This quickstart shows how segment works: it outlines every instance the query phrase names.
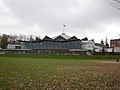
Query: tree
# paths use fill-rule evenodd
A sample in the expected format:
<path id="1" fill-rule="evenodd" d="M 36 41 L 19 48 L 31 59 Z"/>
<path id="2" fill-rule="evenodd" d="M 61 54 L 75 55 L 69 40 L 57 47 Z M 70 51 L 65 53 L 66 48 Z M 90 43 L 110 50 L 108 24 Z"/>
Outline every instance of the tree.
<path id="1" fill-rule="evenodd" d="M 14 34 L 15 35 L 12 34 L 10 35 L 9 36 L 9 43 L 16 43 L 17 42 L 18 36 Z"/>
<path id="2" fill-rule="evenodd" d="M 108 49 L 109 47 L 108 40 L 106 36 L 105 44 Z"/>
<path id="3" fill-rule="evenodd" d="M 0 49 L 1 47 L 1 34 L 0 36 Z"/>
<path id="4" fill-rule="evenodd" d="M 104 42 L 102 38 L 101 43 L 103 46 L 104 44 Z"/>
<path id="5" fill-rule="evenodd" d="M 9 36 L 10 35 L 3 34 L 1 37 L 1 48 L 3 49 L 7 49 L 8 42 Z"/>
<path id="6" fill-rule="evenodd" d="M 109 0 L 108 3 L 119 10 L 120 10 L 120 0 Z"/>

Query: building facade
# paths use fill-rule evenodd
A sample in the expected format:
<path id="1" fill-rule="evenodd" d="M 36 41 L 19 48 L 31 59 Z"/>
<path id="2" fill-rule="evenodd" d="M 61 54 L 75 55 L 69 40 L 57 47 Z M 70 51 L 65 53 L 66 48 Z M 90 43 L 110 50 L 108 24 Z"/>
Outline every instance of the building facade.
<path id="1" fill-rule="evenodd" d="M 91 40 L 84 40 L 82 41 L 81 42 L 81 48 L 84 49 L 91 51 L 93 51 L 95 47 L 95 42 Z"/>
<path id="2" fill-rule="evenodd" d="M 30 40 L 28 41 L 23 41 L 19 40 L 12 43 L 9 43 L 6 50 L 2 49 L 1 52 L 4 53 L 2 52 L 7 53 L 19 53 L 23 54 L 21 53 L 30 54 L 80 54 L 82 50 L 81 49 L 81 40 L 79 39 L 75 36 L 71 37 L 67 35 L 64 33 L 62 33 L 62 34 L 51 38 L 47 36 L 46 35 L 43 39 L 36 37 L 36 39 L 30 38 Z"/>
<path id="3" fill-rule="evenodd" d="M 80 49 L 81 47 L 80 39 L 79 39 L 76 37 L 75 36 L 71 37 L 68 36 L 63 33 L 64 34 L 51 38 L 47 36 L 46 36 L 42 39 L 37 40 L 33 41 L 24 41 L 26 42 L 23 41 L 25 45 L 25 49 Z"/>
<path id="4" fill-rule="evenodd" d="M 35 40 L 31 38 L 29 41 L 20 41 L 19 39 L 17 43 L 13 43 L 12 45 L 12 43 L 8 44 L 8 46 L 7 50 L 1 50 L 2 52 L 9 53 L 17 53 L 34 54 L 76 54 L 80 55 L 81 54 L 85 54 L 89 55 L 94 52 L 101 52 L 106 48 L 105 45 L 98 44 L 93 41 L 95 40 L 88 40 L 88 38 L 87 37 L 80 40 L 81 39 L 79 39 L 75 36 L 69 37 L 71 36 L 69 36 L 64 33 L 61 33 L 63 34 L 50 38 L 52 37 L 46 36 L 42 39 L 37 37 L 36 38 Z"/>
<path id="5" fill-rule="evenodd" d="M 113 39 L 111 40 L 110 41 L 110 47 L 114 48 L 115 47 L 120 47 L 120 39 Z"/>
<path id="6" fill-rule="evenodd" d="M 110 41 L 110 47 L 113 48 L 113 52 L 120 52 L 120 39 L 113 39 L 111 40 Z"/>

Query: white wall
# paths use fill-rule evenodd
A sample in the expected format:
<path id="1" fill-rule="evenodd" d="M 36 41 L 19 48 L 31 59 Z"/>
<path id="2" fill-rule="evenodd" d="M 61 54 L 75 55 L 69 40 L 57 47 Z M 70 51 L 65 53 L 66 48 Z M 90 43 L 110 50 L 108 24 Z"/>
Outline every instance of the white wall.
<path id="1" fill-rule="evenodd" d="M 105 48 L 105 52 L 112 52 L 113 50 L 113 48 Z"/>
<path id="2" fill-rule="evenodd" d="M 120 47 L 114 47 L 114 52 L 120 52 Z"/>
<path id="3" fill-rule="evenodd" d="M 15 49 L 15 45 L 13 44 L 8 44 L 7 49 Z"/>
<path id="4" fill-rule="evenodd" d="M 91 40 L 87 40 L 89 41 L 82 41 L 82 43 L 81 48 L 84 49 L 93 51 L 95 45 L 93 41 Z"/>
<path id="5" fill-rule="evenodd" d="M 8 44 L 7 49 L 15 49 L 16 46 L 20 46 L 22 50 L 23 49 L 24 49 L 25 46 L 23 45 L 12 44 Z"/>

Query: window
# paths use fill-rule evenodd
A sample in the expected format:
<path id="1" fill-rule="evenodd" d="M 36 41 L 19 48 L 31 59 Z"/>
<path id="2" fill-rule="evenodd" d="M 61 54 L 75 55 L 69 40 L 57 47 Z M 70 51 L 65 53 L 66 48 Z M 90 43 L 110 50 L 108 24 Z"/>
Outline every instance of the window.
<path id="1" fill-rule="evenodd" d="M 15 49 L 21 49 L 21 46 L 15 46 Z"/>

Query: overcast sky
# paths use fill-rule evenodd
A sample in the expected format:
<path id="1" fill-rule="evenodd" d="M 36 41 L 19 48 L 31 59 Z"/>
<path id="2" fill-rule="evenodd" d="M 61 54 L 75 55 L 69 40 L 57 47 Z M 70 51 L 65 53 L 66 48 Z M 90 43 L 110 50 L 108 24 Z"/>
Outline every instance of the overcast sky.
<path id="1" fill-rule="evenodd" d="M 67 35 L 74 36 L 74 35 L 81 39 L 82 38 L 87 37 L 90 39 L 95 39 L 96 42 L 100 42 L 102 38 L 104 41 L 107 36 L 108 40 L 116 38 L 120 38 L 120 10 L 116 9 L 106 2 L 111 0 L 0 0 L 0 34 L 6 33 L 7 34 L 23 34 L 27 35 L 32 34 L 37 36 L 41 36 L 42 38 L 46 35 L 52 37 L 60 34 L 64 31 Z M 63 24 L 67 25 L 64 29 Z"/>

